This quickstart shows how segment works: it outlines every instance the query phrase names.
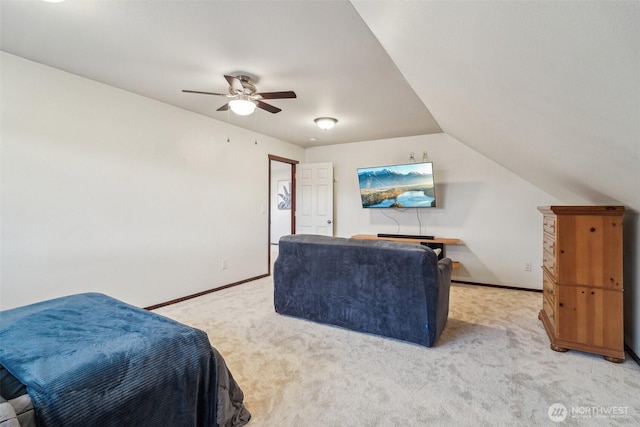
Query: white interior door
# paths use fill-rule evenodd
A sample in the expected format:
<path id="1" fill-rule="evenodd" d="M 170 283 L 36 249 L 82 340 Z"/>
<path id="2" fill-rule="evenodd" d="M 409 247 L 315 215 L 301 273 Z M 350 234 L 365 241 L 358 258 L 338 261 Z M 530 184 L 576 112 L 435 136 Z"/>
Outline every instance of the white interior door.
<path id="1" fill-rule="evenodd" d="M 296 234 L 316 234 L 332 236 L 334 231 L 333 224 L 333 168 L 332 163 L 316 163 L 312 164 L 296 164 Z"/>

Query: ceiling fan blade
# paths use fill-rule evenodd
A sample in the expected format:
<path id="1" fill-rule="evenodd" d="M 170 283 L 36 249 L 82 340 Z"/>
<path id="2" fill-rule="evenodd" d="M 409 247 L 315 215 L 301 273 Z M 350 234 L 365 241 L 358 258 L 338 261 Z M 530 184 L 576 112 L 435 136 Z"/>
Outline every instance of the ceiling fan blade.
<path id="1" fill-rule="evenodd" d="M 266 92 L 256 93 L 256 95 L 260 95 L 263 99 L 280 99 L 295 98 L 297 97 L 295 92 L 291 91 L 282 91 L 280 92 Z"/>
<path id="2" fill-rule="evenodd" d="M 244 89 L 241 82 L 237 77 L 228 75 L 224 75 L 225 78 L 234 92 L 239 92 L 243 93 Z"/>
<path id="3" fill-rule="evenodd" d="M 225 104 L 217 109 L 216 111 L 227 111 L 229 108 L 229 103 L 228 103 L 226 104 Z"/>
<path id="4" fill-rule="evenodd" d="M 275 114 L 283 110 L 274 106 L 260 101 L 256 101 L 257 103 L 257 107 Z"/>
<path id="5" fill-rule="evenodd" d="M 188 90 L 182 90 L 182 92 L 188 93 L 203 94 L 208 95 L 223 96 L 227 97 L 230 95 L 224 94 L 216 93 L 200 91 Z"/>

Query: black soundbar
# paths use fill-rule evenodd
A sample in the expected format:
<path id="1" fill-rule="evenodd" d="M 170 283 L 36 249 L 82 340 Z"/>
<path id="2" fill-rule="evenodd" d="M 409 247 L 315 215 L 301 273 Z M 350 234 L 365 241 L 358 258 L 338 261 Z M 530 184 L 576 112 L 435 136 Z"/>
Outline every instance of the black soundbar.
<path id="1" fill-rule="evenodd" d="M 383 238 L 405 238 L 409 239 L 428 240 L 433 240 L 435 236 L 423 235 L 425 236 L 417 235 L 410 235 L 394 234 L 390 234 L 378 233 L 377 236 Z"/>

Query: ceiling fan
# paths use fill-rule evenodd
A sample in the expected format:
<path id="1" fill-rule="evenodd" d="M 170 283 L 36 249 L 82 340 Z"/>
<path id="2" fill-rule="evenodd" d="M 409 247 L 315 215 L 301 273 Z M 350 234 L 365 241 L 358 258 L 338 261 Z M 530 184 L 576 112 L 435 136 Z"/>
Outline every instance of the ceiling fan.
<path id="1" fill-rule="evenodd" d="M 183 90 L 181 92 L 210 95 L 221 96 L 232 99 L 227 103 L 216 110 L 219 111 L 226 111 L 230 109 L 235 113 L 241 115 L 248 115 L 254 112 L 255 108 L 257 107 L 275 114 L 281 111 L 281 109 L 261 101 L 265 99 L 278 99 L 297 98 L 296 94 L 292 91 L 270 92 L 257 92 L 249 77 L 242 75 L 235 76 L 227 75 L 223 75 L 229 84 L 229 94 L 224 94 L 190 90 Z"/>

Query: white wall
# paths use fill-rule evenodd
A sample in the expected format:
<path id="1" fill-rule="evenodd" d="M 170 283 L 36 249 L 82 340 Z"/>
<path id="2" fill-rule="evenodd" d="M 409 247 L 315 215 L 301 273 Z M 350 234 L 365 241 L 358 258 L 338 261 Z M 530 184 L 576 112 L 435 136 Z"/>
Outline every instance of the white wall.
<path id="1" fill-rule="evenodd" d="M 566 205 L 625 205 L 625 338 L 636 354 L 640 355 L 640 229 L 637 224 L 640 213 L 640 89 L 640 40 L 638 29 L 640 1 L 529 2 L 376 2 L 351 0 L 358 12 L 445 132 L 512 171 Z"/>
<path id="2" fill-rule="evenodd" d="M 463 246 L 447 246 L 447 256 L 462 263 L 454 272 L 454 279 L 473 282 L 541 289 L 542 239 L 542 215 L 536 210 L 537 206 L 558 203 L 555 199 L 446 134 L 420 136 L 318 147 L 307 149 L 305 162 L 333 162 L 335 179 L 334 194 L 336 235 L 346 237 L 356 234 L 396 233 L 403 234 L 423 234 L 462 239 Z M 437 208 L 400 210 L 362 209 L 360 201 L 356 169 L 361 167 L 408 163 L 411 151 L 419 162 L 425 150 L 433 163 L 436 185 Z M 524 272 L 525 262 L 532 262 L 532 272 Z"/>
<path id="3" fill-rule="evenodd" d="M 3 309 L 76 292 L 99 291 L 143 307 L 267 273 L 267 219 L 261 208 L 267 204 L 267 153 L 310 162 L 333 161 L 336 175 L 336 231 L 338 235 L 387 232 L 432 234 L 463 239 L 464 246 L 449 248 L 448 255 L 462 262 L 455 279 L 536 288 L 540 288 L 541 219 L 535 208 L 541 204 L 581 203 L 577 200 L 557 200 L 445 134 L 313 148 L 306 150 L 262 135 L 254 146 L 255 134 L 223 123 L 56 70 L 2 52 L 0 83 L 1 190 L 0 305 Z M 424 226 L 420 231 L 415 212 L 390 212 L 401 227 L 378 211 L 361 209 L 357 194 L 356 167 L 406 162 L 411 151 L 419 161 L 424 150 L 435 163 L 440 208 L 419 211 Z M 639 321 L 640 293 L 638 196 L 623 203 L 630 207 L 625 223 L 625 337 L 639 355 L 640 331 Z M 522 272 L 523 263 L 531 260 L 533 272 Z M 583 203 L 611 203 L 594 197 Z M 222 259 L 228 259 L 229 269 L 220 270 Z"/>
<path id="4" fill-rule="evenodd" d="M 254 146 L 255 134 L 214 120 L 10 55 L 2 52 L 1 61 L 1 158 L 2 236 L 0 305 L 3 309 L 77 292 L 98 291 L 140 306 L 147 306 L 268 273 L 268 154 L 302 160 L 304 149 L 261 135 Z M 221 270 L 222 259 L 228 260 L 228 269 Z"/>

